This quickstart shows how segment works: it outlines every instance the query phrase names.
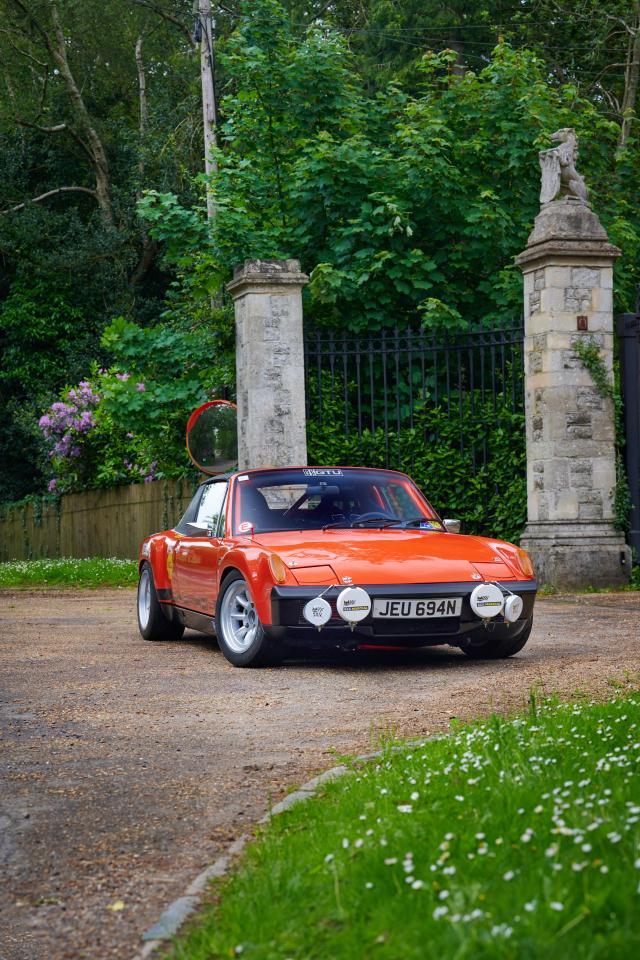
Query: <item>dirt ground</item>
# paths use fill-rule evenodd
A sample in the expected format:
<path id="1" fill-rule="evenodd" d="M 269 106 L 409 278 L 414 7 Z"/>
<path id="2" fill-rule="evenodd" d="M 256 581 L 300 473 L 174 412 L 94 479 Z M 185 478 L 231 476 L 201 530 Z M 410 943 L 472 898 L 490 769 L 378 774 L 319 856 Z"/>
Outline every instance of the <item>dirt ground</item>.
<path id="1" fill-rule="evenodd" d="M 233 669 L 209 640 L 190 633 L 179 643 L 150 644 L 137 635 L 132 591 L 0 593 L 1 764 L 0 827 L 0 960 L 130 960 L 139 946 L 139 937 L 196 875 L 288 789 L 335 763 L 335 752 L 366 752 L 384 731 L 416 736 L 447 728 L 451 717 L 466 718 L 523 705 L 533 684 L 544 692 L 586 692 L 603 698 L 640 677 L 640 594 L 596 595 L 538 600 L 534 632 L 525 650 L 513 660 L 495 663 L 474 663 L 446 647 L 406 653 L 348 655 L 259 671 Z"/>

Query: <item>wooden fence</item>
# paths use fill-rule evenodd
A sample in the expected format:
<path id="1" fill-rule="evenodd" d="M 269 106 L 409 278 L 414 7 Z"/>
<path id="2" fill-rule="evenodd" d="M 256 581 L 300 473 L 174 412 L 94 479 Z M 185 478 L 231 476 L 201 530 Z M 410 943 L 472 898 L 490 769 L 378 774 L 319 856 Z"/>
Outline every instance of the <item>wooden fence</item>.
<path id="1" fill-rule="evenodd" d="M 66 557 L 80 558 L 94 556 L 125 558 L 136 558 L 140 541 L 150 534 L 172 526 L 183 513 L 194 492 L 194 483 L 187 481 L 161 480 L 122 487 L 62 496 L 56 500 L 42 498 L 7 507 L 0 517 L 0 560 Z"/>

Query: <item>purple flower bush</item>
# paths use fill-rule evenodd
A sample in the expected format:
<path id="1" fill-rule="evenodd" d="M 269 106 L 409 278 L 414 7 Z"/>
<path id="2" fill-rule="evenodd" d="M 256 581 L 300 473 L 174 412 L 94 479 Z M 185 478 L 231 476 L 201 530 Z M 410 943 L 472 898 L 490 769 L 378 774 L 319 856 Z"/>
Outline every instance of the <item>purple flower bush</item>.
<path id="1" fill-rule="evenodd" d="M 89 381 L 84 380 L 77 387 L 67 390 L 63 400 L 54 402 L 49 411 L 40 418 L 39 425 L 46 439 L 53 443 L 48 455 L 52 459 L 78 460 L 82 453 L 82 441 L 95 425 L 94 409 L 100 401 L 100 395 L 95 392 Z"/>
<path id="2" fill-rule="evenodd" d="M 126 398 L 133 391 L 138 395 L 147 391 L 143 381 L 131 381 L 129 373 L 110 371 L 103 368 L 95 371 L 93 381 L 83 380 L 76 387 L 68 388 L 39 420 L 39 426 L 49 445 L 49 457 L 55 476 L 48 482 L 48 492 L 57 494 L 94 487 L 104 487 L 133 482 L 150 482 L 158 477 L 158 458 L 154 459 L 148 443 L 132 430 L 123 430 L 120 416 L 113 414 L 114 398 Z"/>

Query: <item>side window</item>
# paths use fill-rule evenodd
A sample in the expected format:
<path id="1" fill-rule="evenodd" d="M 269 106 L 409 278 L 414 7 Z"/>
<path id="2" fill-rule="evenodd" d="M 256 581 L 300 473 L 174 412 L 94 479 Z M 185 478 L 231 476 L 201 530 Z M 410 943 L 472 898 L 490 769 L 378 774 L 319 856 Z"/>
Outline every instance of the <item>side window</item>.
<path id="1" fill-rule="evenodd" d="M 214 482 L 205 487 L 198 509 L 196 518 L 196 522 L 209 524 L 213 527 L 214 533 L 218 532 L 222 522 L 224 505 L 226 497 L 227 482 Z"/>
<path id="2" fill-rule="evenodd" d="M 201 498 L 202 492 L 201 488 L 198 488 L 187 509 L 179 521 L 173 529 L 182 534 L 189 534 L 189 530 L 188 523 L 195 520 L 197 514 L 198 506 Z"/>

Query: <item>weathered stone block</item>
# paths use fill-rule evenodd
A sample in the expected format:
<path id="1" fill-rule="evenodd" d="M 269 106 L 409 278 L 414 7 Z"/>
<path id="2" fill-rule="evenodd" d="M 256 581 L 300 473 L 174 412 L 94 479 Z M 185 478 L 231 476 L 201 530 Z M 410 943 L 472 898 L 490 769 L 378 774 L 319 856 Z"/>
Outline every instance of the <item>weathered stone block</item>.
<path id="1" fill-rule="evenodd" d="M 597 410 L 601 411 L 603 409 L 604 399 L 595 387 L 589 386 L 578 387 L 577 394 L 577 405 L 579 410 Z"/>
<path id="2" fill-rule="evenodd" d="M 602 495 L 592 494 L 587 500 L 584 494 L 579 503 L 579 519 L 600 520 L 603 516 L 603 510 Z"/>
<path id="3" fill-rule="evenodd" d="M 549 520 L 551 511 L 551 495 L 541 491 L 537 498 L 537 512 L 535 509 L 531 512 L 541 521 Z"/>
<path id="4" fill-rule="evenodd" d="M 541 462 L 537 462 L 533 464 L 533 489 L 538 490 L 544 490 L 545 483 L 544 472 L 544 464 Z"/>
<path id="5" fill-rule="evenodd" d="M 530 373 L 534 374 L 542 372 L 543 366 L 543 356 L 541 350 L 532 350 L 528 356 L 528 368 Z"/>
<path id="6" fill-rule="evenodd" d="M 562 351 L 562 365 L 565 370 L 569 370 L 583 367 L 581 361 L 578 355 L 573 350 L 570 349 Z"/>
<path id="7" fill-rule="evenodd" d="M 546 388 L 549 384 L 549 374 L 543 370 L 539 370 L 531 371 L 529 361 L 529 356 L 527 356 L 525 365 L 529 371 L 529 383 L 531 388 L 539 388 L 537 387 Z M 542 363 L 544 364 L 545 354 L 541 354 Z"/>
<path id="8" fill-rule="evenodd" d="M 613 410 L 610 400 L 605 400 L 603 409 L 599 411 L 593 411 L 592 416 L 592 438 L 605 446 L 611 445 L 613 447 L 615 440 L 615 425 L 613 419 Z"/>
<path id="9" fill-rule="evenodd" d="M 534 272 L 534 290 L 542 290 L 546 286 L 545 277 L 545 269 L 541 269 Z"/>
<path id="10" fill-rule="evenodd" d="M 611 313 L 604 313 L 600 311 L 589 311 L 588 318 L 589 333 L 603 337 L 605 352 L 612 348 L 613 342 L 613 337 L 611 333 Z"/>
<path id="11" fill-rule="evenodd" d="M 545 312 L 562 312 L 566 310 L 565 299 L 565 289 L 557 287 L 548 287 L 540 292 L 540 309 Z"/>
<path id="12" fill-rule="evenodd" d="M 533 416 L 532 423 L 532 439 L 535 441 L 542 441 L 544 438 L 544 419 L 542 415 Z"/>
<path id="13" fill-rule="evenodd" d="M 616 475 L 615 462 L 605 457 L 595 458 L 591 461 L 592 465 L 593 477 L 592 483 L 593 487 L 605 492 L 608 497 L 616 484 Z"/>
<path id="14" fill-rule="evenodd" d="M 601 289 L 613 289 L 613 269 L 610 267 L 603 267 L 600 272 L 600 285 Z"/>
<path id="15" fill-rule="evenodd" d="M 553 504 L 549 519 L 562 521 L 566 520 L 577 519 L 579 515 L 579 504 L 577 495 L 575 491 L 570 489 L 564 489 L 566 490 L 554 491 L 553 498 Z"/>
<path id="16" fill-rule="evenodd" d="M 571 268 L 566 266 L 546 266 L 543 271 L 535 271 L 544 273 L 544 282 L 543 286 L 548 287 L 554 287 L 562 289 L 572 285 L 571 274 Z"/>
<path id="17" fill-rule="evenodd" d="M 533 292 L 534 288 L 534 272 L 527 273 L 523 277 L 524 289 L 525 300 Z"/>
<path id="18" fill-rule="evenodd" d="M 611 316 L 613 309 L 613 292 L 612 288 L 606 289 L 597 288 L 592 291 L 592 303 L 591 307 L 592 311 L 603 313 L 608 316 Z"/>
<path id="19" fill-rule="evenodd" d="M 571 337 L 571 345 L 574 346 L 578 343 L 587 339 L 589 343 L 595 343 L 601 350 L 604 348 L 605 342 L 603 334 L 601 333 L 594 334 L 593 332 L 584 333 L 580 332 Z"/>
<path id="20" fill-rule="evenodd" d="M 600 286 L 601 273 L 601 269 L 596 269 L 584 267 L 573 267 L 571 270 L 571 285 L 576 287 L 591 288 Z"/>
<path id="21" fill-rule="evenodd" d="M 587 313 L 592 307 L 591 288 L 567 287 L 564 293 L 564 308 L 568 311 L 579 313 Z"/>
<path id="22" fill-rule="evenodd" d="M 575 352 L 569 349 L 556 351 L 543 358 L 547 363 L 547 370 L 550 376 L 549 389 L 556 389 L 558 382 L 562 382 L 563 387 L 576 389 L 585 384 L 584 370 L 581 365 L 575 363 Z"/>
<path id="23" fill-rule="evenodd" d="M 592 439 L 592 419 L 590 411 L 581 411 L 566 414 L 566 435 L 568 439 Z"/>
<path id="24" fill-rule="evenodd" d="M 545 488 L 552 491 L 557 494 L 560 491 L 568 489 L 570 485 L 569 480 L 570 474 L 569 461 L 561 458 L 555 458 L 546 462 L 544 472 Z"/>
<path id="25" fill-rule="evenodd" d="M 589 459 L 576 459 L 570 461 L 570 484 L 573 489 L 590 489 L 593 484 L 593 461 Z"/>

